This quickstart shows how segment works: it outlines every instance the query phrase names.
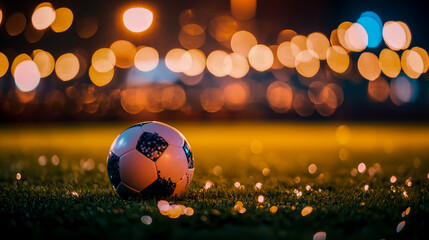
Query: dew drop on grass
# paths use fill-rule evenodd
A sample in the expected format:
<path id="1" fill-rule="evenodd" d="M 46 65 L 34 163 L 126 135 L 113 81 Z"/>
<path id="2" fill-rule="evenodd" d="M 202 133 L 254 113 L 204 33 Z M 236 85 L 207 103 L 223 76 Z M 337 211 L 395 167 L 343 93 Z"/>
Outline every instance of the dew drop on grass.
<path id="1" fill-rule="evenodd" d="M 405 222 L 407 221 L 403 221 L 401 222 L 397 225 L 396 232 L 398 233 L 402 231 L 405 225 Z"/>
<path id="2" fill-rule="evenodd" d="M 310 206 L 306 206 L 306 208 L 305 206 L 301 212 L 301 215 L 304 216 L 306 216 L 310 214 L 313 210 L 314 209 Z"/>
<path id="3" fill-rule="evenodd" d="M 325 240 L 326 238 L 326 232 L 318 232 L 314 234 L 313 239 L 314 240 Z"/>
<path id="4" fill-rule="evenodd" d="M 142 216 L 141 219 L 142 223 L 146 225 L 150 225 L 152 222 L 152 218 L 150 216 L 144 215 L 146 216 Z"/>

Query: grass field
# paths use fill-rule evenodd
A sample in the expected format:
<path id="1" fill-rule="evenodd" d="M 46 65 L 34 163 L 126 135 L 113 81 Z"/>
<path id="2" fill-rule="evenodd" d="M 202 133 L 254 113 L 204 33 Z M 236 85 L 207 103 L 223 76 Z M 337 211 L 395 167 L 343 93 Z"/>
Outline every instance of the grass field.
<path id="1" fill-rule="evenodd" d="M 167 199 L 170 205 L 179 204 L 193 209 L 195 213 L 174 218 L 161 214 L 156 201 L 121 200 L 111 187 L 106 172 L 106 159 L 111 143 L 119 133 L 131 124 L 24 125 L 5 125 L 0 127 L 0 227 L 4 236 L 29 236 L 33 239 L 52 238 L 65 239 L 88 238 L 113 239 L 217 239 L 221 238 L 236 239 L 323 239 L 323 231 L 328 239 L 424 239 L 428 238 L 429 213 L 429 126 L 410 124 L 364 124 L 352 123 L 345 125 L 330 123 L 230 122 L 212 123 L 192 123 L 169 123 L 181 131 L 190 142 L 195 159 L 195 172 L 194 179 L 183 199 Z"/>

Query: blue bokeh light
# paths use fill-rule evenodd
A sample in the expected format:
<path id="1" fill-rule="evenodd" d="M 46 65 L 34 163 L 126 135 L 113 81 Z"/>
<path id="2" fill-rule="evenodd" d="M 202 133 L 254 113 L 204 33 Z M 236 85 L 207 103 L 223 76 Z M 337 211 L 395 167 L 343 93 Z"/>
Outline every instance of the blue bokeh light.
<path id="1" fill-rule="evenodd" d="M 367 47 L 371 48 L 375 48 L 379 46 L 382 40 L 382 31 L 383 25 L 381 20 L 379 16 L 375 13 L 371 11 L 367 11 L 363 13 L 362 13 L 357 22 L 358 23 L 364 27 L 368 35 L 368 43 Z"/>
<path id="2" fill-rule="evenodd" d="M 165 60 L 161 59 L 159 60 L 158 66 L 154 69 L 150 71 L 145 72 L 141 71 L 134 67 L 129 70 L 127 78 L 127 84 L 130 85 L 138 85 L 150 83 L 161 82 L 175 82 L 178 78 L 178 74 L 169 70 L 165 64 Z"/>

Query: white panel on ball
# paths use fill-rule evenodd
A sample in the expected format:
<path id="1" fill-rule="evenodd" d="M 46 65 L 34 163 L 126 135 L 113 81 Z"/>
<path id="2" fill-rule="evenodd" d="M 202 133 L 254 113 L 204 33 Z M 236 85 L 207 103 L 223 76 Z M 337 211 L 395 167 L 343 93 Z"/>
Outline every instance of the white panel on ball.
<path id="1" fill-rule="evenodd" d="M 161 136 L 166 140 L 169 145 L 173 145 L 181 147 L 183 147 L 185 137 L 176 129 L 172 127 L 162 123 L 154 121 L 143 125 L 142 127 L 144 131 L 150 132 L 152 133 L 156 133 L 160 136 Z"/>
<path id="2" fill-rule="evenodd" d="M 170 145 L 162 154 L 160 158 L 158 158 L 156 162 L 156 166 L 159 172 L 159 176 L 167 180 L 170 178 L 175 183 L 179 182 L 179 180 L 183 177 L 186 172 L 188 168 L 187 158 L 183 149 L 183 148 L 175 146 Z"/>
<path id="3" fill-rule="evenodd" d="M 120 158 L 119 165 L 120 174 L 122 181 L 131 187 L 140 191 L 144 189 L 154 182 L 157 178 L 157 170 L 154 162 L 146 157 L 137 150 L 133 150 L 127 153 L 126 153 Z"/>
<path id="4" fill-rule="evenodd" d="M 143 132 L 143 130 L 141 126 L 137 125 L 127 129 L 120 134 L 115 140 L 112 144 L 110 149 L 113 153 L 119 157 L 123 155 L 125 153 L 133 149 L 135 149 L 137 142 L 139 138 Z"/>

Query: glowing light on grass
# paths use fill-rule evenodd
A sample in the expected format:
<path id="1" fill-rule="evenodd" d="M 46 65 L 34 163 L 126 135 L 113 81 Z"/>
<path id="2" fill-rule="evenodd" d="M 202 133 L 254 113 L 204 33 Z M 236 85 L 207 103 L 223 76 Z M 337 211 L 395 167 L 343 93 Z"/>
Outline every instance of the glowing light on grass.
<path id="1" fill-rule="evenodd" d="M 406 210 L 405 209 L 401 215 L 401 217 L 405 217 L 405 216 L 409 215 L 409 214 L 411 210 L 411 209 L 409 206 Z"/>
<path id="2" fill-rule="evenodd" d="M 38 159 L 38 162 L 40 166 L 44 166 L 47 164 L 47 160 L 48 161 L 46 156 L 45 155 L 41 155 Z"/>
<path id="3" fill-rule="evenodd" d="M 350 153 L 349 152 L 346 148 L 341 148 L 339 151 L 338 155 L 340 160 L 345 161 L 349 158 Z"/>
<path id="4" fill-rule="evenodd" d="M 21 180 L 22 176 L 20 173 L 17 173 L 16 175 L 16 179 L 19 180 Z"/>
<path id="5" fill-rule="evenodd" d="M 55 64 L 55 61 L 52 55 L 48 52 L 41 50 L 37 50 L 35 54 L 33 60 L 36 64 L 38 66 L 41 77 L 42 78 L 44 78 L 48 76 L 53 72 Z"/>
<path id="6" fill-rule="evenodd" d="M 370 48 L 374 48 L 378 47 L 382 40 L 382 29 L 383 27 L 382 22 L 379 16 L 375 13 L 371 11 L 367 11 L 367 12 L 362 13 L 358 20 L 357 19 L 357 23 L 364 27 L 364 28 L 368 35 L 368 45 L 366 45 Z"/>
<path id="7" fill-rule="evenodd" d="M 302 217 L 303 216 L 306 216 L 312 213 L 313 209 L 311 206 L 307 206 L 303 208 L 301 212 Z"/>
<path id="8" fill-rule="evenodd" d="M 55 71 L 58 78 L 64 81 L 67 81 L 71 80 L 78 74 L 80 66 L 78 58 L 72 53 L 68 53 L 61 55 L 56 61 L 55 67 Z"/>
<path id="9" fill-rule="evenodd" d="M 15 83 L 18 89 L 23 92 L 29 92 L 34 90 L 38 85 L 40 81 L 40 73 L 36 63 L 30 60 L 26 60 L 21 62 L 17 65 L 14 76 L 15 80 Z"/>
<path id="10" fill-rule="evenodd" d="M 306 187 L 305 187 L 307 191 L 310 191 L 311 190 L 311 186 L 310 185 L 306 185 Z"/>
<path id="11" fill-rule="evenodd" d="M 236 78 L 241 78 L 245 76 L 248 73 L 249 69 L 249 65 L 247 60 L 246 57 L 240 54 L 236 53 L 232 53 L 229 55 L 232 63 L 231 70 L 229 73 L 229 76 Z"/>
<path id="12" fill-rule="evenodd" d="M 394 176 L 391 176 L 390 181 L 391 183 L 395 183 L 397 180 L 396 176 L 392 175 Z"/>
<path id="13" fill-rule="evenodd" d="M 374 54 L 369 52 L 365 52 L 360 55 L 358 62 L 358 69 L 361 75 L 368 80 L 372 81 L 376 79 L 380 76 L 381 72 L 381 68 L 380 63 L 378 57 Z"/>
<path id="14" fill-rule="evenodd" d="M 138 49 L 135 55 L 134 60 L 134 64 L 137 69 L 144 72 L 153 70 L 154 69 L 158 66 L 159 60 L 159 55 L 156 49 L 155 49 L 151 47 L 143 47 L 139 49 Z"/>
<path id="15" fill-rule="evenodd" d="M 314 240 L 325 240 L 326 238 L 326 232 L 318 232 L 314 234 L 313 239 Z"/>
<path id="16" fill-rule="evenodd" d="M 310 164 L 308 168 L 308 172 L 311 174 L 315 174 L 317 170 L 317 168 L 316 164 L 312 163 L 314 164 Z"/>
<path id="17" fill-rule="evenodd" d="M 207 190 L 208 189 L 212 187 L 213 186 L 213 182 L 209 181 L 208 179 L 205 183 L 204 188 L 205 189 Z"/>
<path id="18" fill-rule="evenodd" d="M 69 29 L 73 22 L 73 15 L 72 11 L 68 8 L 63 7 L 55 10 L 55 15 L 56 15 L 55 19 L 51 25 L 50 26 L 53 31 L 58 33 L 63 32 Z"/>
<path id="19" fill-rule="evenodd" d="M 335 134 L 335 136 L 338 143 L 342 145 L 346 145 L 350 141 L 351 137 L 351 132 L 350 127 L 349 127 L 346 125 L 341 125 L 336 129 Z"/>
<path id="20" fill-rule="evenodd" d="M 402 221 L 397 225 L 396 230 L 397 234 L 398 233 L 402 231 L 405 225 L 406 221 Z"/>
<path id="21" fill-rule="evenodd" d="M 134 61 L 135 55 L 137 50 L 134 44 L 128 41 L 124 40 L 118 40 L 111 44 L 110 49 L 114 52 L 116 59 L 116 66 L 120 68 L 124 68 L 126 69 L 131 67 L 134 65 Z"/>
<path id="22" fill-rule="evenodd" d="M 184 70 L 183 73 L 189 76 L 195 76 L 199 75 L 204 72 L 206 60 L 205 56 L 203 52 L 197 49 L 190 49 L 192 50 L 188 50 L 187 52 L 191 58 L 191 62 L 188 66 L 187 69 Z"/>
<path id="23" fill-rule="evenodd" d="M 360 173 L 364 173 L 366 169 L 366 165 L 364 163 L 360 163 L 358 166 L 358 170 Z"/>
<path id="24" fill-rule="evenodd" d="M 412 183 L 411 178 L 407 178 L 409 179 L 406 179 L 405 184 L 409 187 L 413 186 L 412 185 Z"/>
<path id="25" fill-rule="evenodd" d="M 222 167 L 220 166 L 215 166 L 213 169 L 213 174 L 217 176 L 223 175 L 222 174 Z"/>
<path id="26" fill-rule="evenodd" d="M 231 49 L 236 53 L 240 54 L 244 56 L 248 56 L 250 51 L 253 46 L 257 45 L 257 41 L 253 34 L 247 31 L 239 31 L 235 33 L 234 34 L 231 39 Z"/>
<path id="27" fill-rule="evenodd" d="M 334 71 L 338 73 L 344 73 L 349 67 L 350 63 L 350 59 L 348 54 L 346 50 L 340 46 L 333 46 L 327 49 L 327 62 L 329 67 Z"/>
<path id="28" fill-rule="evenodd" d="M 123 22 L 126 28 L 132 32 L 138 33 L 147 30 L 151 25 L 153 21 L 153 13 L 149 10 L 145 8 L 139 7 L 134 7 L 136 8 L 131 8 L 126 10 L 123 15 Z"/>
<path id="29" fill-rule="evenodd" d="M 18 35 L 23 32 L 26 26 L 26 19 L 24 14 L 20 12 L 16 12 L 9 16 L 7 19 L 5 26 L 7 32 L 10 36 L 14 36 Z"/>
<path id="30" fill-rule="evenodd" d="M 268 176 L 271 172 L 272 171 L 268 168 L 264 168 L 263 170 L 262 168 L 262 172 L 263 176 Z"/>
<path id="31" fill-rule="evenodd" d="M 259 203 L 263 203 L 265 201 L 265 197 L 263 195 L 259 195 L 257 199 L 257 200 Z"/>
<path id="32" fill-rule="evenodd" d="M 51 161 L 54 166 L 58 166 L 60 162 L 60 158 L 56 155 L 54 155 L 51 157 Z"/>
<path id="33" fill-rule="evenodd" d="M 297 54 L 295 60 L 295 66 L 298 73 L 305 77 L 309 78 L 314 76 L 319 70 L 320 66 L 320 62 L 315 52 L 311 50 L 304 50 Z"/>
<path id="34" fill-rule="evenodd" d="M 269 210 L 272 214 L 274 214 L 278 211 L 278 207 L 276 206 L 271 206 Z"/>
<path id="35" fill-rule="evenodd" d="M 8 58 L 4 54 L 0 52 L 0 77 L 1 77 L 6 74 L 7 71 L 9 67 L 9 63 Z"/>
<path id="36" fill-rule="evenodd" d="M 420 54 L 417 52 L 413 50 L 406 50 L 402 53 L 401 60 L 401 65 L 404 72 L 411 78 L 416 79 L 420 77 L 420 76 L 423 72 L 425 68 L 423 60 Z"/>
<path id="37" fill-rule="evenodd" d="M 208 55 L 207 60 L 207 68 L 214 76 L 219 77 L 223 77 L 229 74 L 232 70 L 232 60 L 230 56 L 230 55 L 223 51 L 219 50 L 215 50 Z"/>
<path id="38" fill-rule="evenodd" d="M 365 185 L 364 187 L 364 191 L 368 191 L 369 189 L 369 185 Z"/>
<path id="39" fill-rule="evenodd" d="M 150 217 L 151 216 L 145 215 L 141 217 L 141 222 L 146 225 L 150 225 L 152 222 L 152 218 Z"/>
<path id="40" fill-rule="evenodd" d="M 261 72 L 270 69 L 274 62 L 274 56 L 270 48 L 264 45 L 260 44 L 254 46 L 250 49 L 248 57 L 250 65 L 256 70 Z"/>
<path id="41" fill-rule="evenodd" d="M 259 182 L 255 184 L 255 190 L 260 190 L 262 187 L 262 183 Z"/>
<path id="42" fill-rule="evenodd" d="M 381 77 L 375 80 L 368 83 L 368 96 L 373 100 L 379 102 L 384 102 L 389 97 L 390 89 L 388 82 L 383 78 Z"/>
<path id="43" fill-rule="evenodd" d="M 406 49 L 410 45 L 411 39 L 411 33 L 408 27 L 405 23 L 401 22 L 389 21 L 384 24 L 383 29 L 383 38 L 387 46 L 391 49 L 397 51 L 402 49 Z"/>
<path id="44" fill-rule="evenodd" d="M 401 61 L 398 54 L 394 51 L 389 49 L 384 49 L 380 52 L 379 57 L 379 59 L 382 72 L 387 76 L 391 78 L 396 78 L 399 74 L 401 70 Z"/>
<path id="45" fill-rule="evenodd" d="M 52 4 L 48 2 L 45 2 L 38 5 L 33 12 L 31 20 L 32 20 L 33 27 L 38 30 L 42 30 L 48 28 L 54 21 L 56 17 L 56 13 L 52 6 Z"/>
<path id="46" fill-rule="evenodd" d="M 165 59 L 165 63 L 168 69 L 169 69 L 174 72 L 183 72 L 187 70 L 190 66 L 192 63 L 192 57 L 189 52 L 185 50 L 177 48 L 171 50 L 166 54 Z"/>
<path id="47" fill-rule="evenodd" d="M 234 185 L 234 187 L 238 188 L 242 185 L 238 182 L 235 182 Z"/>
<path id="48" fill-rule="evenodd" d="M 192 23 L 182 26 L 182 27 L 178 37 L 179 41 L 183 47 L 187 48 L 188 49 L 193 49 L 201 47 L 204 43 L 206 39 L 206 36 L 204 28 L 197 24 Z"/>
<path id="49" fill-rule="evenodd" d="M 220 89 L 214 88 L 207 88 L 202 91 L 202 92 L 200 96 L 200 102 L 202 107 L 205 111 L 213 113 L 218 111 L 221 110 L 224 104 L 224 98 L 223 93 Z"/>
<path id="50" fill-rule="evenodd" d="M 328 39 L 324 34 L 317 32 L 313 33 L 311 33 L 307 38 L 307 45 L 308 49 L 314 51 L 317 55 L 317 57 L 321 60 L 325 60 L 327 51 L 330 46 L 330 43 Z"/>
<path id="51" fill-rule="evenodd" d="M 293 96 L 292 88 L 286 83 L 281 81 L 277 81 L 272 83 L 271 83 L 267 89 L 266 96 L 271 108 L 275 111 L 279 113 L 283 113 L 288 111 L 290 110 L 292 106 Z"/>
<path id="52" fill-rule="evenodd" d="M 176 205 L 171 205 L 170 208 L 167 213 L 168 217 L 172 218 L 173 219 L 179 218 L 181 214 L 181 210 L 180 206 Z"/>
<path id="53" fill-rule="evenodd" d="M 190 207 L 186 207 L 184 210 L 184 214 L 188 216 L 192 216 L 194 213 L 194 209 Z"/>
<path id="54" fill-rule="evenodd" d="M 114 68 L 110 68 L 112 69 L 106 72 L 98 72 L 92 65 L 89 69 L 89 73 L 88 73 L 91 80 L 95 85 L 100 87 L 109 84 L 113 78 L 114 74 Z"/>
<path id="55" fill-rule="evenodd" d="M 353 23 L 346 31 L 344 35 L 344 39 L 346 46 L 348 50 L 356 52 L 360 52 L 364 50 L 367 47 L 368 43 L 368 36 L 366 31 L 364 27 L 358 23 Z"/>

